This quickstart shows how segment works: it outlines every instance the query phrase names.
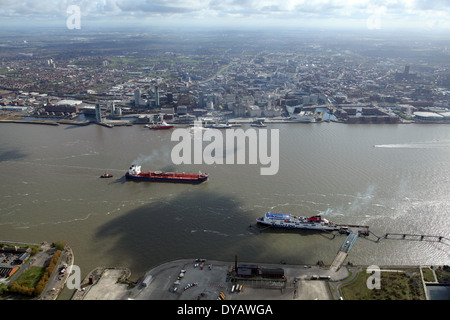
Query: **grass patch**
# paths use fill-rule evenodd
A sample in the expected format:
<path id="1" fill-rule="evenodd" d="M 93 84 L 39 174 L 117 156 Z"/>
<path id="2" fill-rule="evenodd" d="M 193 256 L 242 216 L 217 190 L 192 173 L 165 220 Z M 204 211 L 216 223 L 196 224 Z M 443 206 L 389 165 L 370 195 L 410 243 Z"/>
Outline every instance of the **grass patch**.
<path id="1" fill-rule="evenodd" d="M 20 276 L 16 281 L 18 285 L 23 286 L 29 288 L 34 288 L 42 277 L 45 271 L 45 268 L 41 267 L 31 267 L 28 269 L 22 274 Z"/>
<path id="2" fill-rule="evenodd" d="M 356 279 L 349 284 L 341 288 L 341 292 L 346 300 L 420 300 L 425 298 L 419 270 L 416 272 L 409 273 L 399 272 L 381 272 L 381 288 L 370 290 L 367 286 L 367 280 L 371 274 L 364 272 L 359 273 Z"/>
<path id="3" fill-rule="evenodd" d="M 422 268 L 422 271 L 425 283 L 426 282 L 435 282 L 436 280 L 432 271 L 430 268 Z"/>

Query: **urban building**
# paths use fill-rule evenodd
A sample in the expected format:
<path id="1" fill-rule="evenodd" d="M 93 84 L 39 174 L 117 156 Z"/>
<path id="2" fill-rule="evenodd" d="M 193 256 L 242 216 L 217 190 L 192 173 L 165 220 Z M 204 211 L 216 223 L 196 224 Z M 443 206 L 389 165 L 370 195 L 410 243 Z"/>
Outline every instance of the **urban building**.
<path id="1" fill-rule="evenodd" d="M 134 105 L 137 109 L 138 108 L 141 106 L 141 89 L 136 89 L 134 92 Z"/>

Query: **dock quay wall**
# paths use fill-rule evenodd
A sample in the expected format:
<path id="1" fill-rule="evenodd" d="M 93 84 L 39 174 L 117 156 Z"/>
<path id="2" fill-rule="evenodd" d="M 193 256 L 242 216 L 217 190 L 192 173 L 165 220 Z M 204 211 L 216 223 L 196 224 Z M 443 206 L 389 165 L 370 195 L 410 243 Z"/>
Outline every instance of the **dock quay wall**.
<path id="1" fill-rule="evenodd" d="M 47 125 L 51 125 L 56 126 L 60 125 L 57 122 L 49 120 L 0 120 L 0 123 L 11 123 L 28 124 L 32 124 Z"/>

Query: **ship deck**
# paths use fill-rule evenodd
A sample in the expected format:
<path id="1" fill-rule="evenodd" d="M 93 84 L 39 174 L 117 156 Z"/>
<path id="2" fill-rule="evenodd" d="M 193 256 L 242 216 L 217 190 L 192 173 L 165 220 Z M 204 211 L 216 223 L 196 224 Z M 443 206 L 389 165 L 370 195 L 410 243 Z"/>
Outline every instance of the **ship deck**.
<path id="1" fill-rule="evenodd" d="M 205 181 L 209 178 L 207 174 L 181 173 L 173 172 L 160 172 L 156 171 L 156 172 L 147 171 L 147 172 L 143 171 L 138 174 L 131 174 L 127 172 L 126 177 L 128 179 L 140 181 L 145 181 L 168 182 L 176 182 L 195 183 L 200 183 Z"/>
<path id="2" fill-rule="evenodd" d="M 202 178 L 202 176 L 198 174 L 183 173 L 167 172 L 162 173 L 150 172 L 142 172 L 137 176 L 146 177 L 159 178 L 163 178 L 190 179 L 195 179 Z"/>

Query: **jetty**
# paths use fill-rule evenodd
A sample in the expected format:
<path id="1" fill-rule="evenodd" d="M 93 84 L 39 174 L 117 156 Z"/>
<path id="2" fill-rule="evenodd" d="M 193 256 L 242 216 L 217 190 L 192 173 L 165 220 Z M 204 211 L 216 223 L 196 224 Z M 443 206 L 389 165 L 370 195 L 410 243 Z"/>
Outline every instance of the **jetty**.
<path id="1" fill-rule="evenodd" d="M 416 234 L 396 233 L 386 233 L 383 237 L 376 236 L 373 232 L 369 232 L 368 227 L 366 226 L 341 226 L 343 227 L 338 231 L 343 234 L 343 230 L 346 230 L 348 235 L 344 242 L 341 246 L 337 254 L 330 267 L 330 270 L 336 272 L 341 267 L 354 243 L 359 235 L 368 236 L 370 234 L 378 238 L 374 241 L 378 242 L 383 239 L 397 240 L 420 241 L 437 242 L 445 244 L 450 246 L 450 239 L 446 237 L 442 236 L 432 235 Z"/>
<path id="2" fill-rule="evenodd" d="M 60 124 L 75 125 L 84 126 L 88 125 L 92 122 L 89 120 L 76 120 L 66 119 L 62 119 L 57 122 Z"/>
<path id="3" fill-rule="evenodd" d="M 337 230 L 341 233 L 347 233 L 348 235 L 338 251 L 337 255 L 330 266 L 330 270 L 334 272 L 338 271 L 344 262 L 348 255 L 353 245 L 357 239 L 360 235 L 365 236 L 369 235 L 369 226 L 347 225 L 338 225 L 341 227 Z"/>
<path id="4" fill-rule="evenodd" d="M 26 124 L 30 124 L 49 125 L 56 126 L 60 125 L 56 122 L 51 120 L 21 120 L 3 119 L 5 120 L 0 120 L 0 123 L 11 123 Z"/>
<path id="5" fill-rule="evenodd" d="M 395 233 L 387 233 L 384 235 L 380 237 L 376 235 L 372 232 L 369 233 L 371 234 L 377 238 L 376 242 L 378 242 L 383 239 L 398 240 L 420 241 L 437 242 L 443 243 L 449 245 L 450 245 L 450 239 L 446 237 L 442 236 L 433 235 L 417 234 Z"/>

